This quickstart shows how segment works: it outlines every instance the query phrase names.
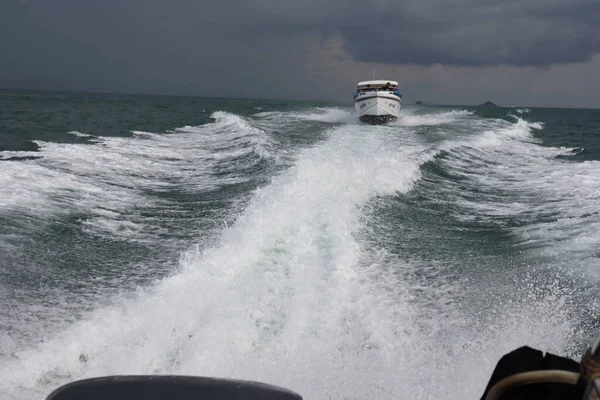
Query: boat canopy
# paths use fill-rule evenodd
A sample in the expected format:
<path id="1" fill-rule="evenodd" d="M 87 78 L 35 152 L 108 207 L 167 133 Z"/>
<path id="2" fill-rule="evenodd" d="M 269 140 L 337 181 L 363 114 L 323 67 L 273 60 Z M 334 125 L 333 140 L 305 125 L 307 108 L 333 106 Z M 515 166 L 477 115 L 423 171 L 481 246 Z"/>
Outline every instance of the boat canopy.
<path id="1" fill-rule="evenodd" d="M 370 81 L 363 81 L 358 83 L 358 90 L 374 89 L 383 87 L 387 85 L 389 83 L 392 89 L 397 89 L 398 85 L 398 81 L 386 80 L 372 80 Z"/>

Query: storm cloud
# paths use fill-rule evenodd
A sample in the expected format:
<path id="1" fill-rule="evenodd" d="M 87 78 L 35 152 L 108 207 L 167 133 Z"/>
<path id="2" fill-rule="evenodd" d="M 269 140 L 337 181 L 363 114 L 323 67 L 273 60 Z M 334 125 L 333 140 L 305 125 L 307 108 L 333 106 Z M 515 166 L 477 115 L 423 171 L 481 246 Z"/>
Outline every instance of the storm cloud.
<path id="1" fill-rule="evenodd" d="M 589 0 L 559 1 L 554 0 L 484 1 L 469 0 L 404 2 L 387 0 L 331 0 L 327 2 L 296 2 L 269 0 L 256 0 L 257 27 L 272 31 L 337 30 L 344 41 L 344 48 L 358 61 L 400 64 L 430 65 L 436 63 L 465 66 L 510 65 L 523 66 L 544 66 L 555 64 L 589 61 L 594 54 L 600 52 L 600 2 Z"/>
<path id="2" fill-rule="evenodd" d="M 596 0 L 533 0 L 479 1 L 471 0 L 402 2 L 395 0 L 295 0 L 105 0 L 10 0 L 0 2 L 0 87 L 11 87 L 176 94 L 206 94 L 308 98 L 332 97 L 316 84 L 327 81 L 330 90 L 345 88 L 364 78 L 367 69 L 401 68 L 403 74 L 412 74 L 406 66 L 420 66 L 413 76 L 423 82 L 440 80 L 451 71 L 458 78 L 463 68 L 543 68 L 589 62 L 600 52 L 600 3 Z M 490 78 L 483 75 L 472 90 L 479 90 Z M 441 73 L 440 66 L 458 68 Z M 394 76 L 401 71 L 386 69 Z M 418 78 L 423 70 L 430 76 Z"/>

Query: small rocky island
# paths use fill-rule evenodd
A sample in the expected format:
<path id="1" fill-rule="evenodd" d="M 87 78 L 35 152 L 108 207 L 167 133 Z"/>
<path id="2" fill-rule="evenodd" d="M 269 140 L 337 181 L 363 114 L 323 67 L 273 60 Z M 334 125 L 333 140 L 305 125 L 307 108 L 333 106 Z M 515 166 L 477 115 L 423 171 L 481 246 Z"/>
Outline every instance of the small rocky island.
<path id="1" fill-rule="evenodd" d="M 499 107 L 496 104 L 490 101 L 486 101 L 486 102 L 480 105 L 480 107 Z"/>
<path id="2" fill-rule="evenodd" d="M 419 100 L 414 104 L 418 105 L 422 105 L 423 103 L 423 102 Z"/>

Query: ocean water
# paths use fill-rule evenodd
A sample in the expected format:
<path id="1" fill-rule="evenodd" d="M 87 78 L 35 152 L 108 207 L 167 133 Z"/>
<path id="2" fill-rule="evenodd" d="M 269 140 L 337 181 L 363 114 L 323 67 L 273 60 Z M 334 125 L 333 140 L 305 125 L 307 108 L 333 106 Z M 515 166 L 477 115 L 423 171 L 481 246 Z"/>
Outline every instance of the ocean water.
<path id="1" fill-rule="evenodd" d="M 281 101 L 3 91 L 0 96 L 0 397 L 4 399 L 40 399 L 61 384 L 80 378 L 112 374 L 186 374 L 251 379 L 286 387 L 310 399 L 479 398 L 497 361 L 505 353 L 523 344 L 577 359 L 600 331 L 598 308 L 600 273 L 600 110 L 405 106 L 398 121 L 378 127 L 358 123 L 351 105 Z"/>

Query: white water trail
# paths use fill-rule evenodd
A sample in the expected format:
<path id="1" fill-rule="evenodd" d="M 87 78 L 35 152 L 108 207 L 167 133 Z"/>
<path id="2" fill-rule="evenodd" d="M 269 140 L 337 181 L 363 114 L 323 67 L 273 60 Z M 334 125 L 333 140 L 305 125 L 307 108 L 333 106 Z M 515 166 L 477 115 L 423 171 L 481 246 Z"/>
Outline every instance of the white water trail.
<path id="1" fill-rule="evenodd" d="M 343 328 L 344 323 L 359 323 L 354 310 L 365 306 L 366 299 L 358 300 L 356 288 L 362 251 L 353 236 L 359 228 L 360 206 L 372 196 L 409 190 L 419 173 L 419 162 L 406 152 L 386 150 L 385 137 L 347 130 L 331 132 L 331 139 L 322 146 L 309 150 L 299 157 L 297 164 L 267 187 L 257 192 L 253 201 L 233 227 L 223 232 L 221 244 L 184 263 L 182 273 L 166 280 L 148 293 L 142 293 L 137 300 L 109 309 L 99 310 L 86 321 L 79 323 L 49 342 L 18 354 L 17 365 L 1 364 L 5 379 L 0 389 L 13 395 L 24 387 L 36 394 L 50 388 L 42 382 L 57 383 L 60 379 L 111 373 L 180 372 L 249 377 L 256 371 L 259 378 L 269 380 L 268 371 L 281 370 L 278 364 L 293 362 L 288 357 L 299 357 L 312 346 L 350 345 L 347 335 L 359 334 L 351 327 Z M 308 354 L 303 363 L 311 380 L 320 379 L 319 372 L 333 367 L 335 351 L 321 360 L 319 353 Z M 84 365 L 78 361 L 82 352 L 90 360 Z M 325 363 L 317 370 L 311 368 L 311 363 Z M 287 377 L 278 375 L 277 380 L 286 381 Z"/>
<path id="2" fill-rule="evenodd" d="M 233 226 L 225 229 L 218 244 L 201 252 L 184 254 L 181 272 L 138 294 L 134 300 L 123 300 L 114 306 L 98 310 L 64 332 L 33 348 L 20 350 L 0 362 L 0 394 L 7 398 L 30 399 L 41 397 L 59 384 L 78 378 L 111 374 L 174 373 L 254 379 L 288 387 L 309 399 L 474 397 L 480 394 L 499 355 L 519 344 L 551 343 L 553 347 L 545 350 L 563 349 L 569 333 L 568 308 L 558 301 L 547 305 L 547 294 L 532 295 L 524 302 L 500 304 L 495 316 L 464 315 L 453 305 L 452 288 L 432 289 L 431 298 L 439 300 L 432 306 L 424 306 L 418 290 L 421 283 L 410 278 L 416 270 L 434 267 L 404 262 L 360 239 L 364 206 L 376 196 L 392 196 L 410 191 L 421 176 L 420 166 L 433 156 L 415 137 L 392 135 L 393 128 L 346 126 L 331 131 L 326 141 L 297 155 L 294 165 L 257 192 Z M 480 327 L 476 322 L 488 320 L 494 322 Z"/>

